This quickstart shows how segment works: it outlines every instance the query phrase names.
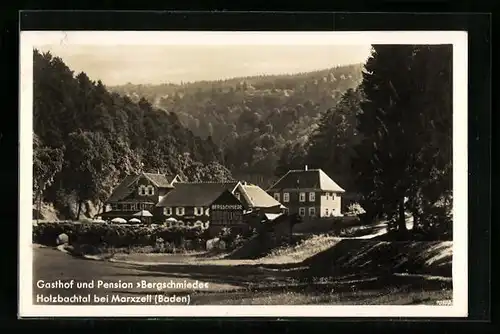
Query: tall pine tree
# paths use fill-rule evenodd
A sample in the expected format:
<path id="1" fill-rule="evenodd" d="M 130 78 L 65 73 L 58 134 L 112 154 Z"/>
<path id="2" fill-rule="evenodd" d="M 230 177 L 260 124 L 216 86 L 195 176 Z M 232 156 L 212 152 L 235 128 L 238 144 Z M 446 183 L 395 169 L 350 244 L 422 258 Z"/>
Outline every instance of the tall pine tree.
<path id="1" fill-rule="evenodd" d="M 364 197 L 364 205 L 375 215 L 383 215 L 394 222 L 399 231 L 406 232 L 405 211 L 415 213 L 423 211 L 423 202 L 431 206 L 446 193 L 445 180 L 450 171 L 451 158 L 449 146 L 451 142 L 451 77 L 451 49 L 446 50 L 439 46 L 389 45 L 376 45 L 365 66 L 366 69 L 361 87 L 367 99 L 361 105 L 362 112 L 358 116 L 358 129 L 364 138 L 357 148 L 359 156 L 353 166 L 357 173 L 357 181 Z M 433 200 L 424 191 L 431 189 L 434 184 Z"/>

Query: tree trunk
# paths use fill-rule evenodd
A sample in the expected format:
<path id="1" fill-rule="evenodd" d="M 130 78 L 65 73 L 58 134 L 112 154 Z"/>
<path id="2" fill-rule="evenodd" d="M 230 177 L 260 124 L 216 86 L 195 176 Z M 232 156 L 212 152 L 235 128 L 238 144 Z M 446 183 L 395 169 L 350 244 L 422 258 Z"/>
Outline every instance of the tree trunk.
<path id="1" fill-rule="evenodd" d="M 413 214 L 413 228 L 415 231 L 421 228 L 420 223 L 420 212 L 417 208 Z"/>
<path id="2" fill-rule="evenodd" d="M 38 194 L 37 207 L 37 218 L 36 220 L 38 225 L 39 219 L 40 221 L 41 211 L 41 206 L 42 194 L 40 193 Z"/>
<path id="3" fill-rule="evenodd" d="M 404 197 L 400 199 L 398 211 L 399 211 L 398 224 L 398 228 L 399 232 L 406 232 L 407 230 L 406 224 L 405 213 Z"/>
<path id="4" fill-rule="evenodd" d="M 80 200 L 78 203 L 77 215 L 76 220 L 80 220 L 79 219 L 81 212 L 82 203 Z"/>

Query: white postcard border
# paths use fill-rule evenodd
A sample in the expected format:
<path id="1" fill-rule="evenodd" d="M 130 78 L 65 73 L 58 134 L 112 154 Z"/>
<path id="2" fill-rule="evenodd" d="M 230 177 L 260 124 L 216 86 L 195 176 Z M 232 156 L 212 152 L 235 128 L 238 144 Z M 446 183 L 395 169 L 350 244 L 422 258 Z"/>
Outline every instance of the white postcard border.
<path id="1" fill-rule="evenodd" d="M 468 229 L 468 192 L 467 141 L 468 137 L 467 114 L 467 59 L 467 33 L 460 31 L 424 31 L 352 32 L 185 32 L 171 31 L 166 32 L 126 31 L 21 31 L 20 42 L 20 58 L 19 179 L 20 192 L 19 213 L 19 317 L 213 317 L 466 317 L 468 313 Z M 33 47 L 52 44 L 129 45 L 296 45 L 335 44 L 339 45 L 380 44 L 453 44 L 453 208 L 454 212 L 453 245 L 453 304 L 449 306 L 429 306 L 425 305 L 407 306 L 310 305 L 304 306 L 281 305 L 273 306 L 220 306 L 208 305 L 186 306 L 72 306 L 33 305 L 33 290 L 32 211 L 33 119 Z"/>

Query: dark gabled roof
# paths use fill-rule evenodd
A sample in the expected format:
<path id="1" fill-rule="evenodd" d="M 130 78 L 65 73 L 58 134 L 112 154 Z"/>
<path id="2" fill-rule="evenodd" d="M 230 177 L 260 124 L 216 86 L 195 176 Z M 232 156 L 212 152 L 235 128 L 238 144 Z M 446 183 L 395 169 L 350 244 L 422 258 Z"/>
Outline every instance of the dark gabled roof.
<path id="1" fill-rule="evenodd" d="M 208 207 L 213 201 L 219 197 L 224 190 L 233 191 L 240 182 L 235 181 L 233 182 L 223 182 L 225 183 L 217 182 L 180 182 L 174 184 L 174 189 L 168 192 L 157 205 L 160 207 Z"/>
<path id="2" fill-rule="evenodd" d="M 231 191 L 233 189 L 225 189 L 227 190 L 223 190 L 211 204 L 228 204 L 233 205 L 235 204 L 242 205 L 242 207 L 246 207 L 246 205 L 235 196 Z"/>
<path id="3" fill-rule="evenodd" d="M 139 179 L 140 175 L 127 175 L 123 181 L 116 187 L 110 196 L 107 200 L 107 202 L 114 202 L 119 201 L 131 194 L 134 190 L 131 186 L 133 184 Z"/>
<path id="4" fill-rule="evenodd" d="M 119 201 L 125 198 L 133 192 L 134 188 L 132 187 L 139 178 L 143 176 L 148 179 L 151 183 L 160 188 L 173 188 L 171 181 L 175 178 L 175 174 L 174 176 L 160 174 L 146 173 L 141 173 L 139 174 L 127 175 L 124 179 L 114 190 L 106 202 L 114 202 Z"/>
<path id="5" fill-rule="evenodd" d="M 311 169 L 309 170 L 291 170 L 267 190 L 269 191 L 287 189 L 313 189 L 336 192 L 342 192 L 346 191 L 337 184 L 325 173 L 320 169 Z"/>
<path id="6" fill-rule="evenodd" d="M 145 177 L 157 187 L 162 188 L 172 188 L 171 182 L 172 182 L 175 177 L 175 175 L 153 174 L 155 173 L 142 173 Z"/>

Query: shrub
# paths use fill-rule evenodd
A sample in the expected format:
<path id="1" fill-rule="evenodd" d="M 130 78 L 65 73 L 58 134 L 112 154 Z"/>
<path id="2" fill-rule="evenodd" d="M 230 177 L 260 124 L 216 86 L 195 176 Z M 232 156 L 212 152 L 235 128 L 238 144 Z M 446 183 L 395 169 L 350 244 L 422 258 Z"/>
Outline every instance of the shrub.
<path id="1" fill-rule="evenodd" d="M 249 232 L 245 233 L 240 233 L 239 231 L 224 227 L 220 232 L 217 237 L 225 244 L 225 249 L 230 251 L 235 249 L 241 246 L 253 235 L 254 231 Z"/>
<path id="2" fill-rule="evenodd" d="M 365 213 L 365 210 L 361 207 L 359 203 L 353 203 L 349 205 L 346 212 L 345 213 L 346 216 L 357 216 Z"/>
<path id="3" fill-rule="evenodd" d="M 198 228 L 183 228 L 169 229 L 163 226 L 104 224 L 64 222 L 60 223 L 41 223 L 37 226 L 33 226 L 33 242 L 52 246 L 56 246 L 56 242 L 58 235 L 64 233 L 68 235 L 71 244 L 83 244 L 102 247 L 115 248 L 142 247 L 149 246 L 157 251 L 163 251 L 168 252 L 169 249 L 174 248 L 186 249 L 188 247 L 194 247 L 200 242 L 186 242 L 186 240 L 201 240 L 206 237 L 202 230 Z"/>

